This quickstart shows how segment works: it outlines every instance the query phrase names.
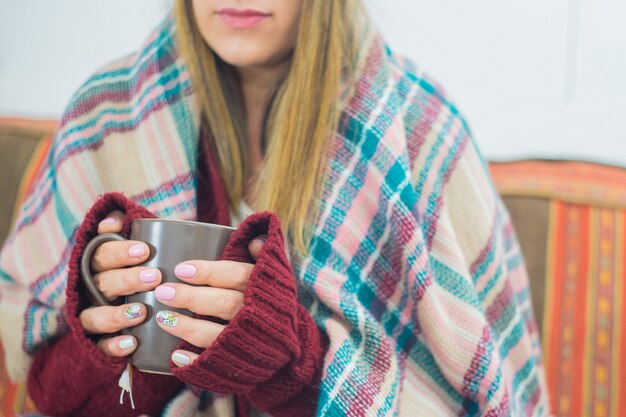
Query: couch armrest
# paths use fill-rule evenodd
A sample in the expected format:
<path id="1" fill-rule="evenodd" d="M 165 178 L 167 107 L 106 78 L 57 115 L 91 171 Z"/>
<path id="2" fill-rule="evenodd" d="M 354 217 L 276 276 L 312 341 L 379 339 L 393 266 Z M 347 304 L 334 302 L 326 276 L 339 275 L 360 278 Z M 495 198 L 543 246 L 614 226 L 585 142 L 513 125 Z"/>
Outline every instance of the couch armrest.
<path id="1" fill-rule="evenodd" d="M 0 118 L 0 196 L 0 248 L 15 220 L 17 210 L 31 186 L 36 175 L 47 156 L 57 122 L 53 120 Z M 0 342 L 0 415 L 10 417 L 20 413 L 36 411 L 34 406 L 26 394 L 25 384 L 13 384 L 9 379 L 4 364 L 4 352 Z"/>

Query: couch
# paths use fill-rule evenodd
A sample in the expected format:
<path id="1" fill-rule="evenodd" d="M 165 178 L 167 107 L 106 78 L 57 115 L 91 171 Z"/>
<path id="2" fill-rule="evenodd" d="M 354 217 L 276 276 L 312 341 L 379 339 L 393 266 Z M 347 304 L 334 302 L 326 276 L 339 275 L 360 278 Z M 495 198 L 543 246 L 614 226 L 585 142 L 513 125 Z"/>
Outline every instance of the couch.
<path id="1" fill-rule="evenodd" d="M 57 124 L 56 120 L 35 120 L 8 118 L 0 118 L 0 196 L 0 247 L 4 241 L 14 220 L 17 207 L 30 187 L 39 167 L 44 161 L 49 149 L 53 132 Z M 36 411 L 33 405 L 26 395 L 24 384 L 12 384 L 9 380 L 4 364 L 4 352 L 0 342 L 0 403 L 2 407 L 0 411 L 0 416 L 11 417 L 17 412 L 23 412 Z"/>
<path id="2" fill-rule="evenodd" d="M 489 164 L 494 182 L 510 212 L 519 238 L 529 273 L 534 311 L 541 334 L 552 412 L 559 416 L 617 417 L 626 413 L 626 280 L 626 168 L 579 161 L 522 160 Z M 56 122 L 49 121 L 0 118 L 0 205 L 0 243 L 3 242 L 14 217 L 14 209 L 29 188 L 38 169 L 45 159 Z M 24 384 L 13 384 L 8 380 L 0 358 L 0 395 L 3 407 L 3 415 L 9 417 L 17 410 L 22 412 L 35 410 L 24 391 Z"/>

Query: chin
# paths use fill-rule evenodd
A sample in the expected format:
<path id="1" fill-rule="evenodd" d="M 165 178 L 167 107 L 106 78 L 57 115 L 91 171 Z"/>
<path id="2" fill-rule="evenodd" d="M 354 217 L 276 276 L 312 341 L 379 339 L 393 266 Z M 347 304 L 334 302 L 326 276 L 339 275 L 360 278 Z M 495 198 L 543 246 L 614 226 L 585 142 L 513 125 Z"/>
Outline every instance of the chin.
<path id="1" fill-rule="evenodd" d="M 235 66 L 248 66 L 258 64 L 271 58 L 262 52 L 263 46 L 259 45 L 255 42 L 244 42 L 240 41 L 224 44 L 212 45 L 212 48 L 217 55 L 224 61 L 229 64 Z"/>
<path id="2" fill-rule="evenodd" d="M 222 55 L 218 54 L 223 61 L 237 68 L 245 68 L 262 67 L 267 65 L 272 61 L 267 59 L 259 58 L 247 55 L 241 56 L 236 56 Z"/>
<path id="3" fill-rule="evenodd" d="M 237 68 L 256 68 L 271 67 L 284 60 L 285 56 L 279 56 L 269 53 L 265 54 L 261 53 L 260 48 L 247 48 L 244 50 L 237 50 L 235 54 L 231 51 L 222 51 L 214 49 L 217 55 L 225 62 Z"/>

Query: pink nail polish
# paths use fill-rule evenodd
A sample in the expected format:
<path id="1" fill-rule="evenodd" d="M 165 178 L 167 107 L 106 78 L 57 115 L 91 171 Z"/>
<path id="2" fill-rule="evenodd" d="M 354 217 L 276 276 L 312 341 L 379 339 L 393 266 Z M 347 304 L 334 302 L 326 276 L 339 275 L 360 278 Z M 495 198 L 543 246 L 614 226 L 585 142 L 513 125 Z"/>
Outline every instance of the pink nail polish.
<path id="1" fill-rule="evenodd" d="M 133 257 L 134 258 L 139 258 L 144 256 L 145 254 L 145 246 L 142 244 L 137 244 L 132 246 L 131 246 L 128 251 L 129 256 Z"/>
<path id="2" fill-rule="evenodd" d="M 139 272 L 139 280 L 144 283 L 150 283 L 155 282 L 157 278 L 156 269 L 152 268 L 148 269 L 144 269 Z"/>
<path id="3" fill-rule="evenodd" d="M 166 285 L 159 285 L 155 290 L 155 294 L 156 298 L 167 301 L 171 301 L 174 299 L 175 295 L 176 292 L 174 287 Z"/>
<path id="4" fill-rule="evenodd" d="M 104 219 L 99 223 L 103 225 L 108 225 L 115 224 L 116 220 L 116 219 L 112 217 L 108 217 Z"/>
<path id="5" fill-rule="evenodd" d="M 267 237 L 265 236 L 260 236 L 253 239 L 253 243 L 255 241 L 259 243 L 260 245 L 264 245 L 267 239 Z"/>
<path id="6" fill-rule="evenodd" d="M 184 264 L 178 264 L 175 268 L 175 274 L 177 277 L 184 278 L 191 278 L 195 276 L 197 272 L 197 268 L 194 265 L 190 264 L 186 264 L 182 263 Z"/>

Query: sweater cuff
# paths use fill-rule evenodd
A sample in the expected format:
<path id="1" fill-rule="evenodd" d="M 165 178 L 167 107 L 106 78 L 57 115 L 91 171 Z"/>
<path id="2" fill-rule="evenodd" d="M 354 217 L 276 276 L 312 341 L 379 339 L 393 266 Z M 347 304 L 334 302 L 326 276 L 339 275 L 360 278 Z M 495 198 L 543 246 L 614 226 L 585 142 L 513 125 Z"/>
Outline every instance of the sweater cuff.
<path id="1" fill-rule="evenodd" d="M 298 304 L 296 285 L 286 253 L 283 236 L 278 218 L 272 213 L 266 212 L 249 216 L 232 235 L 220 259 L 251 263 L 255 263 L 249 253 L 248 244 L 256 236 L 267 235 L 267 239 L 262 248 L 244 293 L 244 305 L 216 339 L 211 347 L 204 350 L 193 364 L 180 368 L 172 366 L 173 373 L 187 383 L 223 394 L 248 394 L 259 384 L 268 380 L 292 363 L 313 367 L 321 365 L 302 361 L 303 351 L 314 347 L 307 346 L 298 338 L 299 312 L 302 307 Z M 183 341 L 178 348 L 200 352 L 193 346 Z"/>
<path id="2" fill-rule="evenodd" d="M 113 368 L 117 371 L 121 372 L 129 359 L 111 357 L 104 354 L 98 348 L 93 338 L 85 334 L 84 330 L 78 317 L 82 311 L 91 306 L 86 296 L 88 292 L 81 278 L 80 269 L 80 262 L 86 246 L 97 234 L 99 222 L 112 211 L 119 210 L 125 213 L 121 235 L 128 238 L 133 220 L 140 218 L 152 218 L 157 217 L 138 204 L 137 205 L 120 193 L 109 193 L 100 197 L 86 215 L 76 234 L 76 241 L 70 257 L 68 282 L 66 290 L 66 305 L 65 309 L 68 323 L 74 338 L 80 348 L 84 349 L 94 364 L 101 367 Z"/>

